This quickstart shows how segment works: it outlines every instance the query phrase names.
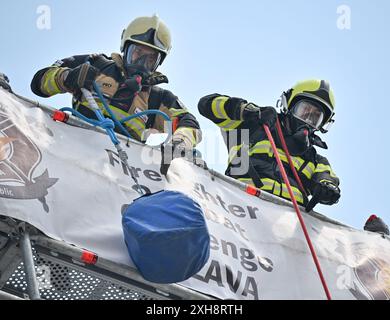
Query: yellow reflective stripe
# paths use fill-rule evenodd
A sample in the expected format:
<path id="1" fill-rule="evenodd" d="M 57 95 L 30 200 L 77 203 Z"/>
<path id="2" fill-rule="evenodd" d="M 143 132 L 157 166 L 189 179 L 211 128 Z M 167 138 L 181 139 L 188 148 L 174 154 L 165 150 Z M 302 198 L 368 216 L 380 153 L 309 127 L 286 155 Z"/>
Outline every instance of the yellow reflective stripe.
<path id="1" fill-rule="evenodd" d="M 141 138 L 145 129 L 145 122 L 140 118 L 135 118 L 125 122 L 124 125 L 129 128 L 138 135 L 138 138 Z M 110 105 L 111 110 L 117 118 L 120 121 L 126 117 L 128 117 L 130 114 L 114 106 Z M 107 113 L 104 109 L 103 113 L 107 116 L 109 116 L 108 111 Z M 102 110 L 102 104 L 98 103 L 99 106 Z"/>
<path id="2" fill-rule="evenodd" d="M 230 98 L 226 97 L 216 97 L 212 102 L 212 111 L 215 117 L 219 119 L 229 119 L 224 107 L 226 102 Z"/>
<path id="3" fill-rule="evenodd" d="M 132 130 L 136 132 L 139 137 L 141 138 L 145 129 L 145 123 L 141 120 L 139 118 L 135 118 L 135 119 L 130 120 L 125 123 L 126 126 L 131 128 Z"/>
<path id="4" fill-rule="evenodd" d="M 262 178 L 264 179 L 260 179 L 263 185 L 261 188 L 261 190 L 268 191 L 272 190 L 275 182 L 277 182 L 273 180 L 268 178 Z M 238 180 L 244 183 L 254 185 L 254 183 L 252 179 L 250 178 L 238 178 Z"/>
<path id="5" fill-rule="evenodd" d="M 229 151 L 228 159 L 228 163 L 231 163 L 233 160 L 237 155 L 240 149 L 242 148 L 243 144 L 239 145 L 237 145 L 232 147 Z"/>
<path id="6" fill-rule="evenodd" d="M 263 185 L 261 188 L 263 190 L 271 191 L 273 189 L 275 182 L 274 180 L 268 178 L 264 178 L 262 179 L 261 180 L 261 181 Z"/>
<path id="7" fill-rule="evenodd" d="M 246 184 L 248 184 L 254 186 L 255 186 L 255 185 L 252 179 L 250 178 L 239 178 L 236 180 L 238 180 Z"/>
<path id="8" fill-rule="evenodd" d="M 293 156 L 291 157 L 293 162 L 296 169 L 299 170 L 305 162 L 305 160 L 303 158 L 295 156 Z"/>
<path id="9" fill-rule="evenodd" d="M 275 181 L 274 182 L 274 189 L 273 193 L 276 195 L 280 196 L 281 190 L 281 184 L 279 182 Z"/>
<path id="10" fill-rule="evenodd" d="M 279 154 L 280 158 L 283 162 L 288 163 L 288 159 L 284 151 L 278 148 L 277 147 L 277 151 Z"/>
<path id="11" fill-rule="evenodd" d="M 273 150 L 271 144 L 268 140 L 264 140 L 259 142 L 254 146 L 252 147 L 249 153 L 250 155 L 257 154 L 268 154 L 269 157 L 273 157 L 274 155 Z M 277 149 L 278 153 L 282 161 L 283 161 L 288 163 L 288 160 L 284 151 L 278 148 Z"/>
<path id="12" fill-rule="evenodd" d="M 141 138 L 143 133 L 145 129 L 145 125 L 144 121 L 140 118 L 135 118 L 125 122 L 124 125 L 134 132 L 138 137 L 139 138 Z M 130 114 L 114 106 L 110 105 L 110 108 L 119 121 L 124 118 L 129 116 Z M 110 117 L 110 115 L 106 111 L 103 106 L 101 102 L 97 101 L 96 101 L 99 108 L 105 116 Z M 92 110 L 93 110 L 86 101 L 84 101 L 80 103 L 86 107 Z"/>
<path id="13" fill-rule="evenodd" d="M 265 140 L 261 141 L 251 148 L 251 149 L 249 153 L 250 156 L 254 154 L 266 154 L 270 157 L 273 157 L 274 155 L 273 150 L 271 144 L 268 140 Z M 278 148 L 277 149 L 278 153 L 282 161 L 288 163 L 288 160 L 284 151 Z"/>
<path id="14" fill-rule="evenodd" d="M 301 166 L 305 163 L 305 160 L 300 157 L 292 156 L 291 155 L 291 159 L 295 168 L 298 170 L 300 170 Z M 287 156 L 283 150 L 278 148 L 277 149 L 277 150 L 282 161 L 289 164 Z M 267 142 L 269 143 L 269 144 L 272 151 L 272 147 L 268 140 Z M 273 155 L 273 150 L 271 154 Z"/>
<path id="15" fill-rule="evenodd" d="M 41 88 L 46 94 L 51 95 L 62 93 L 61 89 L 58 86 L 56 80 L 57 73 L 61 71 L 61 69 L 59 68 L 52 68 L 47 71 L 44 76 L 42 80 L 43 80 L 43 85 Z"/>
<path id="16" fill-rule="evenodd" d="M 241 126 L 242 121 L 229 120 L 230 119 L 223 121 L 224 122 L 218 124 L 219 127 L 227 131 L 236 129 L 240 124 Z"/>
<path id="17" fill-rule="evenodd" d="M 329 172 L 331 177 L 332 177 L 336 178 L 337 177 L 331 168 L 330 165 L 326 165 L 319 163 L 315 169 L 315 173 Z"/>
<path id="18" fill-rule="evenodd" d="M 298 203 L 303 203 L 303 198 L 302 194 L 298 188 L 291 186 L 292 191 L 295 198 Z M 282 197 L 289 199 L 290 199 L 290 195 L 288 191 L 287 186 L 284 184 L 282 184 Z"/>
<path id="19" fill-rule="evenodd" d="M 309 163 L 308 163 L 302 171 L 302 172 L 308 179 L 312 179 L 311 178 L 315 171 L 315 165 L 311 162 Z"/>
<path id="20" fill-rule="evenodd" d="M 257 144 L 250 149 L 249 154 L 251 156 L 254 154 L 268 154 L 271 158 L 273 155 L 273 153 L 271 145 L 269 141 L 268 140 L 264 140 L 257 143 Z"/>
<path id="21" fill-rule="evenodd" d="M 285 184 L 281 184 L 275 180 L 268 178 L 264 178 L 260 180 L 263 184 L 263 186 L 259 189 L 266 191 L 271 191 L 273 190 L 272 194 L 279 196 L 281 196 L 287 199 L 290 199 L 290 195 L 289 195 L 287 187 Z M 298 188 L 291 186 L 294 196 L 298 203 L 302 204 L 304 203 L 302 194 Z M 249 184 L 254 186 L 253 180 L 250 178 L 238 178 L 238 180 L 244 183 Z M 281 186 L 282 188 L 282 193 L 281 190 Z"/>
<path id="22" fill-rule="evenodd" d="M 169 114 L 170 113 L 172 117 L 177 117 L 183 114 L 187 114 L 188 112 L 188 111 L 184 109 L 180 109 L 170 108 L 169 110 Z"/>
<path id="23" fill-rule="evenodd" d="M 321 181 L 320 179 L 320 183 L 327 182 L 333 185 L 335 185 L 334 182 L 326 179 L 322 179 Z"/>
<path id="24" fill-rule="evenodd" d="M 328 165 L 326 165 L 319 163 L 317 166 L 315 171 L 318 172 L 331 171 L 331 167 Z"/>
<path id="25" fill-rule="evenodd" d="M 268 140 L 264 140 L 259 142 L 254 146 L 250 149 L 249 154 L 251 156 L 254 154 L 266 154 L 270 157 L 274 156 L 273 150 L 271 144 Z M 300 157 L 296 157 L 292 156 L 291 158 L 295 168 L 300 171 L 301 166 L 305 163 L 304 159 Z M 282 149 L 278 148 L 277 149 L 278 153 L 280 157 L 283 162 L 288 163 L 288 159 L 285 153 Z"/>
<path id="26" fill-rule="evenodd" d="M 186 127 L 180 127 L 175 130 L 174 135 L 178 135 L 176 134 L 182 135 L 189 139 L 189 140 L 193 147 L 194 146 L 197 144 L 196 136 L 196 132 L 194 131 L 197 129 Z"/>
<path id="27" fill-rule="evenodd" d="M 267 178 L 262 178 L 264 179 L 260 179 L 263 185 L 261 188 L 261 190 L 267 191 L 271 191 L 273 188 L 275 181 L 271 179 Z M 238 180 L 244 183 L 249 184 L 255 186 L 255 185 L 252 179 L 250 178 L 238 178 Z"/>

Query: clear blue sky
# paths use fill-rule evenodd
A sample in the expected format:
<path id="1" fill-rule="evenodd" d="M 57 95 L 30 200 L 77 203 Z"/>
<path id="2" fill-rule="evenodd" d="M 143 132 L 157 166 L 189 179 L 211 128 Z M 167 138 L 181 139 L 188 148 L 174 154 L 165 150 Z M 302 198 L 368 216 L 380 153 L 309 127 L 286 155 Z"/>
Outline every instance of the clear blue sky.
<path id="1" fill-rule="evenodd" d="M 32 77 L 37 70 L 50 64 L 56 60 L 76 54 L 103 52 L 108 54 L 119 51 L 121 30 L 135 17 L 157 13 L 170 28 L 173 38 L 173 50 L 160 70 L 168 75 L 171 83 L 165 87 L 176 93 L 198 118 L 204 130 L 212 130 L 207 139 L 216 139 L 216 127 L 197 113 L 197 101 L 204 95 L 215 92 L 242 97 L 261 105 L 273 105 L 282 92 L 299 80 L 310 78 L 323 78 L 329 80 L 334 89 L 337 101 L 336 122 L 331 131 L 323 136 L 330 148 L 325 153 L 341 180 L 342 198 L 337 206 L 318 208 L 322 213 L 360 229 L 370 213 L 376 213 L 390 223 L 390 212 L 388 202 L 388 188 L 390 177 L 388 131 L 390 115 L 389 99 L 390 17 L 390 2 L 386 0 L 360 1 L 310 0 L 268 0 L 214 1 L 150 0 L 80 1 L 70 0 L 24 1 L 2 1 L 0 16 L 0 70 L 10 76 L 15 92 L 33 98 L 29 85 Z M 35 24 L 38 18 L 37 9 L 41 4 L 51 7 L 51 30 L 39 30 Z M 337 29 L 337 7 L 345 4 L 351 8 L 351 30 Z M 59 107 L 69 106 L 71 97 L 66 95 L 40 101 Z M 212 156 L 204 152 L 212 167 L 224 171 L 225 163 L 216 164 Z"/>

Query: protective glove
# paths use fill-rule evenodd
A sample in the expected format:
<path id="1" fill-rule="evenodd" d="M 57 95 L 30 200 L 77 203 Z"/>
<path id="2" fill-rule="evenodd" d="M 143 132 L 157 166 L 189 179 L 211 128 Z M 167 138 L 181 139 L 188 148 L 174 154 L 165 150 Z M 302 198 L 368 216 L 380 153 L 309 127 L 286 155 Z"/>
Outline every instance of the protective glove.
<path id="1" fill-rule="evenodd" d="M 315 186 L 313 190 L 312 197 L 312 198 L 309 202 L 306 207 L 306 211 L 309 212 L 314 208 L 316 204 L 320 203 L 322 204 L 331 205 L 337 203 L 341 195 L 340 193 L 340 189 L 332 183 L 328 181 L 322 181 Z"/>
<path id="2" fill-rule="evenodd" d="M 260 107 L 252 103 L 247 103 L 242 105 L 241 109 L 242 114 L 241 118 L 245 121 L 255 121 L 262 125 L 266 124 L 268 127 L 272 127 L 275 125 L 277 117 L 277 113 L 275 109 L 272 107 Z"/>
<path id="3" fill-rule="evenodd" d="M 147 86 L 152 86 L 164 83 L 169 83 L 168 77 L 159 72 L 156 71 L 152 73 L 147 77 L 146 78 L 142 78 L 142 85 Z"/>
<path id="4" fill-rule="evenodd" d="M 126 79 L 125 83 L 128 88 L 133 92 L 137 94 L 141 91 L 143 87 L 148 87 L 156 85 L 163 83 L 168 83 L 168 79 L 166 76 L 159 72 L 155 72 L 143 77 L 140 75 L 134 75 Z"/>
<path id="5" fill-rule="evenodd" d="M 93 83 L 99 74 L 99 69 L 93 66 L 88 63 L 85 63 L 75 68 L 70 70 L 67 75 L 64 82 L 65 87 L 71 92 L 78 92 L 81 88 L 85 88 L 91 90 Z"/>

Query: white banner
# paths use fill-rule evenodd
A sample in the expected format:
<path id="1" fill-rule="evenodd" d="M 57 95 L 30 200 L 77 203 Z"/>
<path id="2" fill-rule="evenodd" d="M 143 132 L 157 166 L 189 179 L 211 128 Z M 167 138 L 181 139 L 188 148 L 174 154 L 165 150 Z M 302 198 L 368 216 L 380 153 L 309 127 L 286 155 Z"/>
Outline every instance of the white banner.
<path id="1" fill-rule="evenodd" d="M 128 170 L 122 166 L 110 139 L 104 134 L 53 121 L 42 109 L 22 101 L 0 88 L 0 214 L 23 220 L 33 225 L 49 236 L 92 251 L 107 259 L 132 266 L 123 238 L 121 223 L 121 206 L 132 202 L 138 195 Z M 129 156 L 129 163 L 145 191 L 150 192 L 166 189 L 182 191 L 200 203 L 204 211 L 211 237 L 210 259 L 199 273 L 181 284 L 187 287 L 224 299 L 325 299 L 324 291 L 295 213 L 292 208 L 278 205 L 250 196 L 227 182 L 211 176 L 209 172 L 180 159 L 173 160 L 167 181 L 159 172 L 160 153 L 150 147 L 133 144 L 127 146 L 123 145 Z M 321 263 L 333 299 L 390 299 L 390 240 L 377 234 L 356 230 L 330 223 L 304 213 L 304 218 Z"/>

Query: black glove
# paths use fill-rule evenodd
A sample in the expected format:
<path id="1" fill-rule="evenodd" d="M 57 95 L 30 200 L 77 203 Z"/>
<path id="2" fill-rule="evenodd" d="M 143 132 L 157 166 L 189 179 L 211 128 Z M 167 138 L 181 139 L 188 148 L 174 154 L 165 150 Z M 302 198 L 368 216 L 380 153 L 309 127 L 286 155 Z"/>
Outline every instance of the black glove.
<path id="1" fill-rule="evenodd" d="M 188 150 L 184 147 L 184 143 L 182 140 L 178 140 L 161 146 L 161 153 L 162 157 L 161 162 L 160 172 L 162 175 L 166 175 L 170 166 L 172 160 L 176 158 L 183 157 L 185 157 Z"/>
<path id="2" fill-rule="evenodd" d="M 277 113 L 274 107 L 265 107 L 261 109 L 260 119 L 260 123 L 263 125 L 265 124 L 269 127 L 273 127 L 275 124 L 277 120 Z"/>
<path id="3" fill-rule="evenodd" d="M 156 71 L 152 73 L 147 77 L 142 79 L 142 85 L 147 86 L 152 86 L 164 83 L 168 83 L 169 82 L 167 77 L 163 74 L 159 72 Z"/>
<path id="4" fill-rule="evenodd" d="M 99 74 L 99 69 L 93 66 L 88 63 L 85 63 L 75 68 L 70 70 L 64 82 L 67 89 L 71 92 L 75 92 L 83 88 L 87 88 L 85 89 L 91 90 L 94 81 Z"/>
<path id="5" fill-rule="evenodd" d="M 241 106 L 241 119 L 245 121 L 259 121 L 261 112 L 260 107 L 252 103 L 246 103 Z"/>
<path id="6" fill-rule="evenodd" d="M 330 182 L 326 181 L 318 183 L 314 188 L 313 191 L 312 198 L 309 202 L 306 207 L 306 211 L 309 212 L 314 208 L 316 204 L 320 203 L 322 204 L 331 205 L 337 203 L 341 195 L 340 193 L 340 189 L 336 186 Z"/>
<path id="7" fill-rule="evenodd" d="M 243 105 L 242 114 L 242 119 L 246 121 L 255 121 L 262 125 L 266 124 L 267 126 L 272 127 L 275 125 L 277 117 L 277 113 L 275 109 L 272 107 L 260 107 L 252 103 L 248 103 Z"/>
<path id="8" fill-rule="evenodd" d="M 0 87 L 2 87 L 6 90 L 12 93 L 12 90 L 9 84 L 9 80 L 7 76 L 5 74 L 1 73 L 0 74 Z"/>

